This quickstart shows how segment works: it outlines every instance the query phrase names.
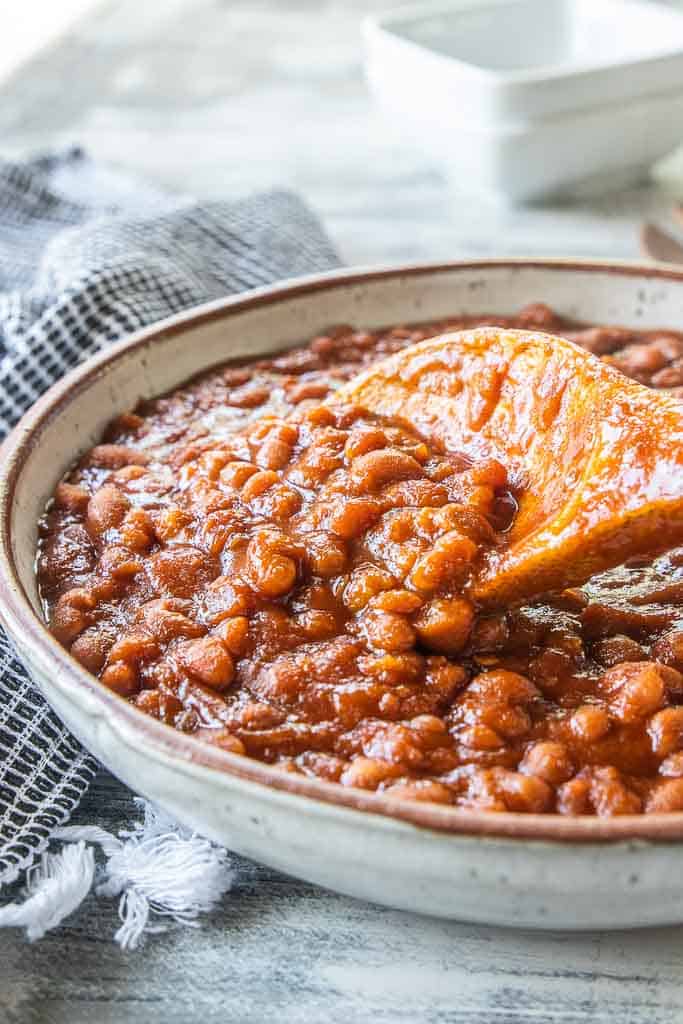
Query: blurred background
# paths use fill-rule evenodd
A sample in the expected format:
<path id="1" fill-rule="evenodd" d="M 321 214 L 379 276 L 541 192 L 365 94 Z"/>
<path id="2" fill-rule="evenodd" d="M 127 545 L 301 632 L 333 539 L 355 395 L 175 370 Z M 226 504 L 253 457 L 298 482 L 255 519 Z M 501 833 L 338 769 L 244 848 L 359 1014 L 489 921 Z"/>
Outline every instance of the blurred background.
<path id="1" fill-rule="evenodd" d="M 0 0 L 0 156 L 11 159 L 78 143 L 94 158 L 129 168 L 161 185 L 197 196 L 236 196 L 275 185 L 294 188 L 318 211 L 347 262 L 366 263 L 390 260 L 529 253 L 631 257 L 639 252 L 638 227 L 646 219 L 665 222 L 673 195 L 683 197 L 683 157 L 669 157 L 650 175 L 590 194 L 573 193 L 519 206 L 480 195 L 449 173 L 413 123 L 402 124 L 373 103 L 364 77 L 361 23 L 365 16 L 386 13 L 396 4 L 386 0 L 23 0 L 19 6 Z M 617 38 L 622 24 L 616 16 L 613 27 Z"/>

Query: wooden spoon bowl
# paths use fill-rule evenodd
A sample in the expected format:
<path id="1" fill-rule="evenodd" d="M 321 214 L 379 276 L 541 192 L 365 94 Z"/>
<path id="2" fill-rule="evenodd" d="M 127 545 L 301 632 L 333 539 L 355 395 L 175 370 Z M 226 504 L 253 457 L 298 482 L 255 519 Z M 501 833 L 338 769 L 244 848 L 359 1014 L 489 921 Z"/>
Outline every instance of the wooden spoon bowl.
<path id="1" fill-rule="evenodd" d="M 497 604 L 580 583 L 599 571 L 618 565 L 627 558 L 683 542 L 683 402 L 633 382 L 577 346 L 561 338 L 532 332 L 482 328 L 438 337 L 405 350 L 375 366 L 337 392 L 334 400 L 362 405 L 376 414 L 400 418 L 445 448 L 478 459 L 492 456 L 505 464 L 520 507 L 511 529 L 479 568 L 473 583 L 473 594 L 481 604 Z"/>

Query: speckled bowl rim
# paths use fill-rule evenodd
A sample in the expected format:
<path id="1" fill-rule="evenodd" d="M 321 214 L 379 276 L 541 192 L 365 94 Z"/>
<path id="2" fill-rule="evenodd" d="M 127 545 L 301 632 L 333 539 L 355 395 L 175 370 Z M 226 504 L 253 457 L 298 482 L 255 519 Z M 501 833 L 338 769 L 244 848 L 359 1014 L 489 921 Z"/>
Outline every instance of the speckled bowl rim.
<path id="1" fill-rule="evenodd" d="M 566 270 L 683 282 L 683 271 L 665 264 L 644 261 L 592 260 L 549 258 L 504 258 L 396 265 L 335 271 L 290 280 L 209 303 L 166 319 L 137 332 L 84 362 L 52 387 L 28 411 L 0 447 L 0 619 L 19 646 L 34 644 L 43 661 L 53 664 L 70 699 L 91 701 L 119 734 L 134 735 L 153 752 L 197 764 L 216 773 L 216 782 L 223 773 L 290 794 L 304 801 L 316 800 L 352 809 L 360 813 L 380 815 L 426 829 L 459 835 L 513 838 L 575 843 L 603 841 L 646 840 L 670 841 L 683 839 L 683 811 L 605 818 L 476 811 L 426 803 L 416 803 L 291 774 L 255 760 L 216 749 L 151 718 L 101 684 L 61 647 L 33 608 L 19 578 L 12 551 L 10 520 L 13 497 L 28 454 L 44 437 L 55 417 L 126 353 L 149 346 L 196 325 L 226 318 L 236 313 L 315 292 L 396 277 L 430 276 L 461 270 L 501 270 L 519 267 L 551 271 Z"/>

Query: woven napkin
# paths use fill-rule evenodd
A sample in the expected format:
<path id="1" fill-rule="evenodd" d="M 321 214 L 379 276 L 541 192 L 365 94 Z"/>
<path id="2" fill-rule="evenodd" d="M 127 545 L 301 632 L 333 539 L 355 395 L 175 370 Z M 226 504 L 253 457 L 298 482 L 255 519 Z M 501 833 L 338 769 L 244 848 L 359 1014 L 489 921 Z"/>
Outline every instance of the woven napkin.
<path id="1" fill-rule="evenodd" d="M 294 194 L 278 190 L 236 201 L 197 202 L 187 196 L 172 196 L 126 174 L 96 164 L 76 149 L 24 163 L 0 162 L 0 436 L 4 436 L 39 395 L 77 363 L 137 329 L 188 307 L 279 279 L 337 266 L 338 257 L 314 215 Z M 0 629 L 0 888 L 18 878 L 46 849 L 51 836 L 64 824 L 87 788 L 97 766 L 46 705 Z M 29 880 L 29 894 L 52 867 L 47 853 Z M 116 853 L 118 842 L 94 829 L 85 837 Z M 151 810 L 146 809 L 148 833 L 167 836 Z M 5 923 L 25 923 L 20 911 L 14 921 L 5 909 Z M 56 911 L 42 906 L 42 926 Z"/>

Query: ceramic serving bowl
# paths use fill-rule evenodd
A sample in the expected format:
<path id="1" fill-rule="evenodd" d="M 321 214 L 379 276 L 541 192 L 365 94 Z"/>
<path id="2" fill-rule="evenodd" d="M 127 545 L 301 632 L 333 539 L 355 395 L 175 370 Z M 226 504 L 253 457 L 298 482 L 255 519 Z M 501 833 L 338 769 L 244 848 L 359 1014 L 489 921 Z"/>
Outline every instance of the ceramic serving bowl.
<path id="1" fill-rule="evenodd" d="M 286 773 L 264 764 L 205 745 L 150 718 L 102 686 L 53 639 L 44 623 L 34 575 L 38 520 L 59 477 L 82 451 L 96 443 L 110 418 L 226 359 L 268 353 L 294 345 L 333 323 L 348 322 L 368 326 L 431 319 L 459 313 L 512 313 L 531 301 L 545 301 L 564 315 L 594 322 L 649 327 L 683 327 L 683 272 L 651 265 L 507 260 L 330 273 L 258 290 L 203 307 L 148 328 L 85 363 L 49 391 L 24 418 L 5 443 L 0 461 L 0 616 L 49 703 L 88 749 L 126 783 L 189 825 L 235 851 L 312 882 L 389 906 L 471 921 L 539 927 L 622 927 L 683 922 L 683 812 L 607 819 L 474 812 L 396 800 Z"/>

